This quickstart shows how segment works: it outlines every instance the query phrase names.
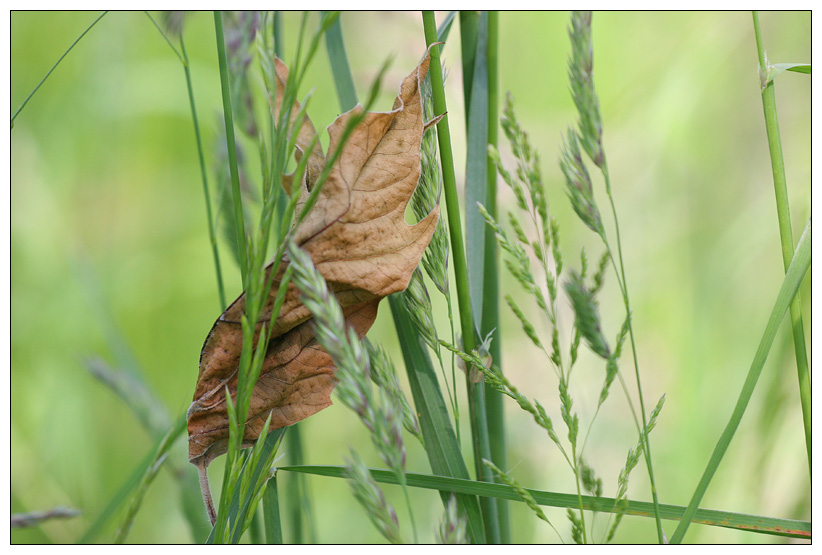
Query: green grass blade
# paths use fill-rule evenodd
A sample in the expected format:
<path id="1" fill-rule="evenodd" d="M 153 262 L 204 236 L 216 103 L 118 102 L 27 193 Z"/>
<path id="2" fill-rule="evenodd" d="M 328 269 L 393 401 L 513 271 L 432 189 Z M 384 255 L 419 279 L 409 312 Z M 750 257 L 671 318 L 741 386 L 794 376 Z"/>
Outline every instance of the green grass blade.
<path id="1" fill-rule="evenodd" d="M 424 11 L 422 15 L 426 43 L 430 49 L 430 75 L 434 108 L 435 113 L 444 115 L 437 125 L 438 140 L 441 158 L 443 183 L 451 243 L 463 345 L 467 352 L 473 352 L 477 346 L 477 331 L 473 314 L 461 222 L 450 134 L 440 58 L 440 46 L 431 46 L 438 40 L 434 12 Z M 493 482 L 493 472 L 482 463 L 482 459 L 491 459 L 486 421 L 484 391 L 483 382 L 476 383 L 466 380 L 468 392 L 475 470 L 477 478 Z M 483 516 L 488 542 L 498 542 L 499 537 L 496 504 L 488 503 L 483 506 Z"/>
<path id="2" fill-rule="evenodd" d="M 125 516 L 114 538 L 114 543 L 124 543 L 147 491 L 165 461 L 169 451 L 175 440 L 185 431 L 187 423 L 186 415 L 181 415 L 175 424 L 161 440 L 154 452 L 149 464 L 130 498 L 129 506 Z"/>
<path id="3" fill-rule="evenodd" d="M 701 500 L 733 437 L 751 398 L 777 331 L 791 301 L 795 296 L 802 281 L 810 266 L 811 258 L 811 223 L 810 218 L 800 239 L 795 254 L 784 279 L 758 348 L 730 419 L 718 442 L 681 521 L 671 539 L 671 543 L 680 543 L 684 536 Z"/>
<path id="4" fill-rule="evenodd" d="M 236 237 L 239 256 L 243 289 L 247 288 L 248 270 L 248 253 L 247 249 L 242 198 L 240 188 L 232 108 L 230 86 L 230 78 L 228 74 L 222 18 L 221 11 L 214 11 L 214 17 L 221 85 L 227 148 L 232 187 Z"/>
<path id="5" fill-rule="evenodd" d="M 112 497 L 98 517 L 78 541 L 81 544 L 93 543 L 99 536 L 108 523 L 119 511 L 124 504 L 134 498 L 134 492 L 143 481 L 145 476 L 150 472 L 158 454 L 162 452 L 164 446 L 170 447 L 174 440 L 185 431 L 186 422 L 185 415 L 180 416 L 171 432 L 158 440 L 155 446 L 137 466 L 120 488 Z"/>
<path id="6" fill-rule="evenodd" d="M 705 509 L 697 509 L 694 521 L 702 524 L 779 536 L 811 539 L 811 522 Z M 494 484 L 462 479 L 411 473 L 406 473 L 408 487 L 412 487 L 473 495 L 488 496 L 519 502 L 523 501 L 512 486 L 501 484 Z M 556 493 L 525 488 L 538 505 L 565 508 L 577 508 L 581 499 L 575 494 Z M 279 467 L 280 471 L 297 472 L 336 478 L 343 478 L 343 466 L 304 466 L 302 467 Z M 607 513 L 617 512 L 616 499 L 607 497 L 597 497 L 582 495 L 583 509 Z M 652 503 L 629 500 L 625 506 L 625 514 L 653 518 L 654 508 Z M 685 507 L 674 505 L 660 504 L 661 517 L 668 520 L 679 520 L 685 512 Z M 397 484 L 396 476 L 389 470 L 371 469 L 371 474 L 377 482 L 388 484 Z"/>
<path id="7" fill-rule="evenodd" d="M 487 228 L 485 221 L 476 204 L 487 202 L 488 166 L 487 146 L 488 140 L 488 68 L 487 64 L 488 12 L 481 12 L 474 40 L 464 40 L 462 44 L 464 48 L 473 42 L 474 53 L 463 52 L 463 58 L 473 58 L 472 81 L 469 86 L 470 102 L 466 123 L 467 143 L 465 195 L 466 239 L 466 253 L 470 299 L 475 322 L 481 322 L 486 293 L 484 285 L 486 240 Z M 488 416 L 484 405 L 486 394 L 476 386 L 469 386 L 469 400 L 472 417 L 472 433 L 483 458 L 491 458 L 491 441 L 488 429 Z M 489 543 L 500 543 L 499 516 L 496 500 L 484 497 L 481 501 L 486 519 L 487 539 Z M 477 470 L 477 475 L 490 482 L 495 481 L 493 474 L 482 464 Z"/>
<path id="8" fill-rule="evenodd" d="M 104 16 L 109 12 L 105 11 L 97 17 L 69 47 L 60 57 L 52 67 L 24 100 L 11 117 L 10 127 L 13 129 L 15 119 L 20 113 L 29 101 L 72 49 L 93 27 Z"/>
<path id="9" fill-rule="evenodd" d="M 339 101 L 343 111 L 351 110 L 357 103 L 357 95 L 344 45 L 341 24 L 339 15 L 325 32 L 326 45 Z"/>
<path id="10" fill-rule="evenodd" d="M 501 336 L 499 313 L 499 250 L 495 236 L 486 229 L 484 255 L 483 301 L 482 316 L 480 320 L 480 334 L 484 337 L 493 331 L 494 340 L 489 347 L 489 353 L 497 368 L 502 373 L 502 359 Z M 498 55 L 499 13 L 491 10 L 488 14 L 487 62 L 488 68 L 488 144 L 498 147 Z M 492 460 L 500 469 L 507 469 L 506 438 L 503 404 L 503 395 L 492 388 L 486 388 L 485 392 L 487 423 Z M 486 150 L 487 178 L 487 186 L 484 207 L 493 217 L 497 219 L 497 176 L 496 169 Z M 497 506 L 500 530 L 500 539 L 502 543 L 511 543 L 510 519 L 508 501 L 499 500 Z"/>
<path id="11" fill-rule="evenodd" d="M 453 23 L 457 14 L 457 11 L 451 11 L 441 23 L 437 30 L 438 41 L 445 43 L 448 37 Z"/>
<path id="12" fill-rule="evenodd" d="M 424 344 L 405 309 L 401 299 L 394 295 L 388 298 L 396 328 L 423 437 L 432 472 L 439 475 L 469 479 L 469 474 L 453 429 L 434 368 Z M 466 516 L 469 536 L 473 543 L 483 543 L 485 539 L 485 530 L 478 500 L 475 496 L 462 494 L 457 496 L 460 512 Z M 442 495 L 443 504 L 447 503 L 447 496 Z"/>
<path id="13" fill-rule="evenodd" d="M 470 113 L 471 93 L 471 88 L 473 81 L 473 75 L 475 64 L 474 58 L 476 53 L 476 48 L 479 20 L 479 13 L 471 10 L 467 11 L 464 10 L 459 12 L 460 26 L 461 53 L 463 76 L 463 88 L 465 111 L 466 115 Z"/>
<path id="14" fill-rule="evenodd" d="M 488 68 L 487 63 L 488 13 L 483 11 L 477 30 L 474 59 L 473 80 L 470 84 L 470 109 L 467 115 L 466 124 L 467 142 L 465 196 L 466 228 L 466 252 L 470 295 L 475 321 L 482 321 L 484 286 L 484 264 L 486 229 L 486 222 L 477 207 L 477 202 L 485 204 L 487 200 L 487 179 L 488 97 Z M 467 54 L 463 50 L 463 58 Z"/>
<path id="15" fill-rule="evenodd" d="M 153 439 L 159 440 L 165 433 L 171 422 L 163 404 L 149 386 L 141 369 L 132 352 L 128 342 L 115 322 L 103 293 L 103 289 L 90 263 L 83 256 L 77 255 L 72 265 L 104 334 L 107 346 L 114 355 L 116 366 L 112 367 L 96 357 L 85 362 L 91 374 L 103 383 L 122 399 Z M 180 489 L 181 507 L 189 525 L 192 536 L 196 542 L 204 541 L 209 529 L 203 512 L 196 473 L 192 467 L 183 469 L 169 462 L 170 472 L 177 480 Z"/>
<path id="16" fill-rule="evenodd" d="M 227 522 L 232 522 L 239 523 L 244 519 L 248 511 L 253 508 L 249 506 L 247 498 L 241 501 L 240 496 L 240 488 L 235 488 L 230 502 L 228 506 L 226 518 Z M 265 460 L 270 456 L 272 452 L 279 444 L 280 439 L 286 428 L 271 431 L 267 436 L 260 456 L 260 460 Z M 252 483 L 259 480 L 263 472 L 269 472 L 268 468 L 258 464 L 253 467 L 250 479 Z M 229 539 L 231 543 L 238 543 L 243 532 L 238 524 L 234 529 L 234 532 Z M 248 468 L 246 464 L 237 479 L 237 483 L 241 483 L 244 480 L 249 479 L 246 475 Z M 213 528 L 205 543 L 211 544 L 215 542 L 215 529 Z"/>
<path id="17" fill-rule="evenodd" d="M 279 507 L 279 501 L 277 477 L 276 474 L 268 481 L 263 499 L 263 507 L 265 534 L 266 544 L 283 544 L 282 528 Z"/>
<path id="18" fill-rule="evenodd" d="M 762 90 L 762 100 L 771 162 L 784 269 L 786 272 L 793 256 L 794 247 L 784 162 L 778 122 L 773 79 L 774 75 L 768 67 L 768 82 Z M 790 313 L 799 386 L 809 472 L 810 477 L 812 456 L 811 439 L 811 384 L 801 306 L 801 298 L 798 291 L 790 306 Z M 757 11 L 752 13 L 761 74 L 766 71 L 767 61 L 761 35 Z"/>

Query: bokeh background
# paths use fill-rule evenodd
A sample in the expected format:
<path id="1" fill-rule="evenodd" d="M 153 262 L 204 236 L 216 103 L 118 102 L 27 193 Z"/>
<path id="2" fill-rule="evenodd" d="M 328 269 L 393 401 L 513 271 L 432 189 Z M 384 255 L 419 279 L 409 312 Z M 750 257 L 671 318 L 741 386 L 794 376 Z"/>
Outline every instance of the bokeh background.
<path id="1" fill-rule="evenodd" d="M 75 542 L 150 449 L 153 440 L 122 402 L 88 373 L 86 360 L 95 356 L 114 367 L 137 367 L 172 418 L 185 411 L 191 399 L 202 341 L 220 312 L 196 151 L 182 65 L 143 12 L 116 12 L 106 15 L 72 51 L 19 116 L 11 133 L 11 511 L 16 512 L 66 505 L 82 509 L 84 517 L 11 532 L 11 542 Z M 686 505 L 734 404 L 783 276 L 751 13 L 596 13 L 594 17 L 595 73 L 604 122 L 604 139 L 617 203 L 646 400 L 652 406 L 664 392 L 668 398 L 651 441 L 661 502 Z M 709 508 L 810 520 L 810 494 L 791 332 L 783 322 L 751 405 L 702 505 Z M 547 199 L 559 222 L 567 267 L 578 267 L 581 246 L 594 261 L 602 251 L 593 236 L 572 214 L 556 163 L 561 133 L 576 120 L 566 78 L 568 13 L 502 13 L 500 17 L 501 91 L 512 93 L 519 118 L 542 157 Z M 388 109 L 400 79 L 415 65 L 424 48 L 420 13 L 344 12 L 342 26 L 355 80 L 362 95 L 386 56 L 394 56 L 377 109 Z M 11 12 L 11 111 L 15 110 L 48 69 L 97 14 L 89 12 Z M 811 214 L 811 77 L 787 72 L 777 79 L 776 92 L 795 238 Z M 506 403 L 511 474 L 524 486 L 553 491 L 573 492 L 572 475 L 553 444 L 514 403 Z M 185 19 L 185 33 L 210 171 L 214 166 L 220 94 L 212 14 L 195 12 Z M 337 404 L 302 423 L 308 464 L 341 464 L 351 446 L 375 466 L 380 466 L 364 428 L 351 412 Z M 382 541 L 341 479 L 308 478 L 321 543 Z M 531 345 L 506 307 L 502 309 L 503 368 L 515 384 L 557 414 L 556 379 L 546 360 Z M 610 495 L 636 433 L 621 391 L 615 388 L 592 430 L 587 453 Z M 174 477 L 163 469 L 147 496 L 128 541 L 178 543 L 190 542 Z M 811 12 L 764 13 L 760 17 L 768 57 L 775 62 L 810 62 Z M 442 56 L 449 69 L 448 102 L 460 184 L 464 174 L 464 130 L 458 26 L 456 22 Z M 339 113 L 324 45 L 307 76 L 305 91 L 315 88 L 309 115 L 321 129 Z M 575 374 L 575 406 L 582 422 L 590 422 L 601 382 L 603 364 L 586 355 Z M 556 534 L 520 504 L 511 503 L 517 542 L 556 542 Z M 431 541 L 442 510 L 435 492 L 421 491 L 411 495 L 422 541 Z M 694 542 L 772 542 L 780 539 L 694 525 L 685 539 Z M 613 337 L 624 315 L 611 274 L 600 300 L 605 329 Z M 625 517 L 616 541 L 641 543 L 656 541 L 651 519 Z M 369 338 L 388 347 L 403 372 L 390 313 L 384 306 Z M 632 474 L 630 498 L 651 499 L 642 461 Z M 228 296 L 240 293 L 239 274 L 221 241 Z M 409 438 L 409 471 L 429 472 L 423 450 Z M 287 53 L 293 53 L 299 15 L 289 13 L 283 30 Z M 802 286 L 806 333 L 810 336 L 810 275 Z M 410 538 L 400 490 L 386 487 Z M 564 510 L 547 509 L 548 516 L 569 539 Z M 449 334 L 444 303 L 434 298 L 441 334 Z M 529 307 L 517 285 L 505 275 L 502 288 Z M 182 440 L 173 455 L 176 466 L 189 472 Z M 500 184 L 501 210 L 513 207 L 512 195 Z M 218 489 L 221 463 L 211 470 Z M 110 526 L 99 539 L 111 541 Z M 500 151 L 510 160 L 503 138 Z"/>

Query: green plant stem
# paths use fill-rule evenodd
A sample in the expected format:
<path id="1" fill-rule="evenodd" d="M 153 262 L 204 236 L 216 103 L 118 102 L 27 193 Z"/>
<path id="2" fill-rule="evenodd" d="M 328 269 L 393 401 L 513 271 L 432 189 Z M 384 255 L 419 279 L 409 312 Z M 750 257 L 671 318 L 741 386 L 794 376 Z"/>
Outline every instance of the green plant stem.
<path id="1" fill-rule="evenodd" d="M 209 238 L 215 265 L 220 305 L 220 311 L 224 310 L 227 306 L 225 294 L 225 289 L 222 274 L 210 195 L 209 190 L 202 139 L 196 109 L 190 72 L 190 65 L 182 34 L 182 31 L 180 37 L 181 54 L 185 75 L 197 147 L 201 175 L 206 208 Z"/>
<path id="2" fill-rule="evenodd" d="M 777 331 L 791 301 L 795 296 L 804 277 L 810 267 L 811 257 L 811 223 L 809 219 L 778 294 L 759 345 L 730 419 L 718 441 L 701 479 L 683 516 L 671 540 L 675 544 L 681 542 L 698 507 L 740 423 L 758 380 Z"/>
<path id="3" fill-rule="evenodd" d="M 427 46 L 430 48 L 430 73 L 435 113 L 444 115 L 437 126 L 439 148 L 441 157 L 442 173 L 455 274 L 463 344 L 466 351 L 471 352 L 477 348 L 476 333 L 470 299 L 469 286 L 460 218 L 453 157 L 452 154 L 439 51 L 439 46 L 430 46 L 438 40 L 434 12 L 425 10 L 422 15 Z M 470 368 L 466 374 L 475 466 L 477 478 L 483 481 L 494 482 L 492 471 L 482 463 L 482 459 L 491 459 L 485 411 L 485 404 L 483 382 L 472 383 Z M 499 526 L 495 503 L 482 503 L 484 521 L 486 529 L 486 542 L 491 543 L 499 543 Z"/>
<path id="4" fill-rule="evenodd" d="M 785 170 L 776 106 L 774 84 L 772 79 L 767 78 L 767 83 L 761 91 L 764 114 L 773 178 L 784 270 L 787 271 L 793 255 L 794 248 Z M 797 368 L 808 464 L 809 478 L 812 471 L 812 458 L 811 386 L 801 305 L 801 295 L 797 293 L 790 305 L 790 313 Z M 761 36 L 758 14 L 755 10 L 752 15 L 759 61 L 760 75 L 767 75 L 768 65 Z"/>
<path id="5" fill-rule="evenodd" d="M 484 337 L 493 331 L 495 339 L 491 342 L 489 353 L 498 371 L 502 374 L 501 345 L 502 340 L 499 313 L 499 246 L 493 234 L 486 232 L 485 238 L 483 311 L 480 326 L 480 334 Z M 488 67 L 488 143 L 497 148 L 498 144 L 499 78 L 498 50 L 499 38 L 499 12 L 490 10 L 488 17 L 487 63 Z M 488 430 L 492 461 L 499 469 L 507 469 L 506 436 L 502 394 L 491 388 L 486 388 L 485 395 Z M 486 152 L 487 164 L 487 183 L 485 207 L 493 217 L 497 219 L 497 172 L 494 164 Z M 497 500 L 501 544 L 511 543 L 511 533 L 509 507 L 507 500 Z"/>
<path id="6" fill-rule="evenodd" d="M 644 456 L 648 473 L 652 497 L 659 544 L 665 543 L 665 536 L 663 531 L 659 509 L 659 504 L 652 462 L 650 443 L 647 431 L 647 417 L 641 383 L 635 339 L 632 323 L 632 315 L 629 298 L 621 244 L 621 237 L 616 208 L 611 189 L 607 160 L 603 160 L 602 170 L 605 180 L 607 194 L 613 215 L 619 263 L 618 268 L 612 254 L 610 256 L 620 287 L 625 307 L 633 360 L 642 420 L 642 425 L 637 427 L 644 446 Z M 611 249 L 603 233 L 602 237 L 608 251 L 612 253 Z"/>
<path id="7" fill-rule="evenodd" d="M 247 288 L 248 272 L 248 255 L 246 243 L 244 216 L 239 180 L 232 107 L 228 71 L 226 59 L 225 44 L 221 11 L 214 11 L 214 17 L 220 75 L 229 166 L 232 186 L 237 242 L 239 254 L 243 289 Z"/>
<path id="8" fill-rule="evenodd" d="M 109 12 L 105 11 L 97 17 L 69 47 L 60 57 L 57 61 L 41 80 L 29 94 L 14 113 L 11 118 L 10 128 L 13 128 L 15 119 L 33 96 L 72 49 L 91 29 L 99 20 Z"/>

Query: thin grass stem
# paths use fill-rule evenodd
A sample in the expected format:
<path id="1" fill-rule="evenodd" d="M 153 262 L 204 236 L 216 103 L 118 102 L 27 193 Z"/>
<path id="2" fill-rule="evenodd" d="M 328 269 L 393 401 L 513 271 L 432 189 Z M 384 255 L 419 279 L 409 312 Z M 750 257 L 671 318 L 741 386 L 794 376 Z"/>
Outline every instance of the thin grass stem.
<path id="1" fill-rule="evenodd" d="M 641 382 L 635 338 L 632 322 L 632 313 L 629 300 L 624 262 L 622 251 L 620 230 L 615 203 L 612 193 L 607 161 L 603 154 L 602 172 L 605 178 L 606 190 L 613 216 L 619 265 L 615 261 L 612 254 L 609 255 L 617 277 L 626 311 L 626 316 L 628 323 L 629 336 L 632 352 L 642 424 L 638 431 L 643 440 L 644 446 L 644 456 L 648 472 L 654 508 L 654 514 L 659 544 L 665 543 L 665 536 L 659 511 L 659 504 L 653 468 L 649 437 L 646 430 L 647 422 L 647 416 Z M 602 237 L 607 249 L 613 253 L 603 231 Z M 625 389 L 625 385 L 620 374 L 620 380 Z M 626 396 L 631 402 L 626 389 Z"/>
<path id="2" fill-rule="evenodd" d="M 29 94 L 14 113 L 11 118 L 11 128 L 13 128 L 15 119 L 34 95 L 58 66 L 66 56 L 73 48 L 91 29 L 99 21 L 109 12 L 105 11 L 97 17 L 69 47 L 60 57 L 57 61 L 41 80 Z"/>
<path id="3" fill-rule="evenodd" d="M 495 340 L 490 343 L 489 353 L 498 371 L 502 373 L 501 346 L 502 340 L 499 313 L 499 247 L 493 234 L 486 230 L 485 238 L 483 311 L 480 326 L 482 338 L 493 332 Z M 488 11 L 487 65 L 488 69 L 488 143 L 498 148 L 499 89 L 499 13 L 495 11 Z M 491 388 L 486 388 L 485 395 L 488 430 L 492 461 L 500 469 L 507 469 L 506 436 L 502 394 Z M 497 172 L 492 159 L 488 156 L 486 147 L 485 154 L 487 163 L 487 182 L 485 206 L 491 216 L 497 219 Z M 512 543 L 509 507 L 507 500 L 497 500 L 501 544 Z"/>
<path id="4" fill-rule="evenodd" d="M 162 28 L 152 16 L 149 11 L 143 11 L 146 15 L 151 21 L 160 33 L 161 35 L 178 58 L 182 64 L 186 64 L 181 53 L 174 45 L 171 40 Z"/>
<path id="5" fill-rule="evenodd" d="M 211 200 L 208 183 L 203 145 L 195 103 L 190 70 L 190 64 L 184 42 L 182 30 L 180 36 L 181 60 L 183 64 L 196 141 L 206 209 L 209 238 L 215 267 L 220 305 L 220 310 L 224 310 L 227 305 L 221 267 Z"/>
<path id="6" fill-rule="evenodd" d="M 761 92 L 772 170 L 784 270 L 787 271 L 793 256 L 794 246 L 784 162 L 778 120 L 773 79 L 765 77 L 767 82 Z M 812 457 L 811 386 L 801 305 L 801 295 L 797 293 L 790 305 L 790 314 L 798 378 L 808 464 L 809 478 L 812 471 Z M 767 76 L 768 64 L 761 35 L 758 14 L 755 10 L 752 14 L 761 76 Z"/>
<path id="7" fill-rule="evenodd" d="M 437 126 L 447 213 L 451 241 L 463 344 L 466 352 L 472 352 L 477 348 L 476 331 L 471 304 L 464 245 L 460 217 L 453 156 L 452 151 L 438 45 L 436 23 L 433 11 L 424 11 L 422 15 L 426 42 L 430 50 L 430 73 L 435 113 L 444 115 Z M 466 374 L 476 476 L 483 481 L 494 482 L 493 472 L 482 463 L 483 459 L 491 459 L 485 408 L 483 381 L 472 383 L 470 369 Z M 486 542 L 499 543 L 499 525 L 495 504 L 482 499 L 483 517 L 486 529 Z"/>

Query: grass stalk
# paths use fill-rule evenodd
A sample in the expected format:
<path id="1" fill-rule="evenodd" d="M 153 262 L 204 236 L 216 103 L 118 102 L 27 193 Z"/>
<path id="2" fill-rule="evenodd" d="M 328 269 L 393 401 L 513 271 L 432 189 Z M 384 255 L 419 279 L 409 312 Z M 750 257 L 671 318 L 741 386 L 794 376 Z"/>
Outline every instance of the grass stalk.
<path id="1" fill-rule="evenodd" d="M 210 194 L 209 190 L 202 139 L 196 109 L 190 70 L 190 65 L 181 30 L 180 39 L 181 55 L 185 74 L 186 82 L 194 129 L 204 194 L 210 243 L 215 266 L 220 306 L 220 310 L 224 310 L 227 305 L 220 261 Z"/>
<path id="2" fill-rule="evenodd" d="M 453 157 L 452 153 L 439 50 L 439 46 L 431 46 L 438 41 L 435 17 L 433 11 L 423 11 L 423 21 L 426 43 L 430 50 L 430 71 L 435 113 L 444 115 L 437 125 L 438 138 L 443 174 L 443 182 L 454 266 L 463 345 L 467 352 L 473 352 L 477 348 L 476 332 L 472 310 L 465 252 L 460 218 Z M 482 463 L 482 459 L 491 459 L 485 408 L 484 390 L 482 381 L 473 384 L 468 371 L 466 381 L 468 393 L 476 477 L 483 481 L 493 482 L 493 472 Z M 499 524 L 496 512 L 496 504 L 481 501 L 486 532 L 486 542 L 491 543 L 499 543 Z"/>
<path id="3" fill-rule="evenodd" d="M 740 423 L 756 385 L 780 324 L 805 275 L 810 267 L 811 255 L 811 223 L 809 219 L 783 281 L 750 368 L 730 419 L 718 441 L 701 479 L 681 520 L 670 542 L 674 544 L 681 543 L 703 497 Z"/>
<path id="4" fill-rule="evenodd" d="M 647 431 L 647 416 L 641 382 L 635 338 L 632 323 L 632 313 L 628 293 L 618 218 L 614 200 L 611 190 L 610 178 L 607 161 L 603 154 L 603 161 L 602 172 L 605 178 L 606 190 L 613 216 L 619 265 L 615 261 L 609 244 L 603 231 L 602 238 L 610 254 L 611 261 L 618 278 L 618 282 L 626 311 L 626 316 L 634 366 L 640 410 L 642 421 L 642 426 L 637 426 L 644 445 L 643 453 L 647 468 L 653 503 L 659 544 L 666 542 L 660 514 L 658 496 L 653 468 L 649 435 Z"/>
<path id="5" fill-rule="evenodd" d="M 794 246 L 787 189 L 785 169 L 778 121 L 773 78 L 767 78 L 768 63 L 761 35 L 758 12 L 754 11 L 752 15 L 758 55 L 760 75 L 767 81 L 761 92 L 772 170 L 784 270 L 787 271 L 793 256 Z M 809 478 L 812 471 L 812 459 L 811 385 L 801 305 L 801 297 L 798 291 L 790 306 L 790 313 L 802 411 L 808 464 Z"/>
<path id="6" fill-rule="evenodd" d="M 493 332 L 496 339 L 490 343 L 489 353 L 496 367 L 501 370 L 502 366 L 501 353 L 501 336 L 499 312 L 499 248 L 493 233 L 486 230 L 485 237 L 483 310 L 480 325 L 480 333 L 483 338 Z M 499 80 L 498 49 L 499 41 L 499 12 L 490 10 L 488 17 L 487 63 L 488 67 L 488 143 L 498 148 Z M 487 420 L 492 461 L 500 469 L 507 469 L 506 438 L 502 394 L 491 388 L 487 388 L 485 393 Z M 497 218 L 497 173 L 493 161 L 488 157 L 486 148 L 487 174 L 488 181 L 484 206 L 493 217 Z M 509 504 L 504 499 L 497 502 L 501 544 L 511 543 Z"/>
<path id="7" fill-rule="evenodd" d="M 227 306 L 223 281 L 210 194 L 209 190 L 202 138 L 198 120 L 190 71 L 190 63 L 185 46 L 182 27 L 180 31 L 180 52 L 176 49 L 168 36 L 148 11 L 144 12 L 164 38 L 183 66 L 194 129 L 205 202 L 210 243 L 215 265 L 219 299 L 221 312 Z"/>
<path id="8" fill-rule="evenodd" d="M 626 322 L 631 345 L 642 422 L 641 426 L 634 413 L 635 423 L 643 444 L 643 452 L 648 472 L 655 513 L 658 542 L 664 543 L 665 537 L 658 509 L 659 504 L 655 481 L 647 429 L 648 422 L 641 382 L 638 359 L 632 322 L 632 312 L 629 299 L 618 217 L 612 192 L 608 166 L 602 139 L 602 119 L 593 79 L 593 45 L 591 35 L 591 12 L 573 12 L 571 20 L 570 36 L 572 44 L 572 54 L 569 60 L 569 74 L 573 99 L 579 114 L 577 139 L 571 140 L 575 144 L 578 139 L 590 159 L 600 170 L 604 178 L 606 191 L 614 221 L 618 262 L 615 258 L 595 203 L 586 170 L 582 167 L 588 185 L 574 193 L 574 209 L 586 224 L 600 236 L 611 260 L 623 299 L 626 312 Z M 627 400 L 634 412 L 628 391 L 623 382 Z M 580 165 L 582 159 L 577 155 Z M 587 212 L 589 207 L 593 212 Z"/>
<path id="9" fill-rule="evenodd" d="M 74 47 L 109 11 L 105 11 L 97 17 L 69 47 L 60 57 L 57 61 L 24 100 L 11 117 L 10 128 L 13 129 L 15 119 L 24 108 L 29 101 L 59 65 L 62 61 Z"/>
<path id="10" fill-rule="evenodd" d="M 232 107 L 231 100 L 230 83 L 228 71 L 221 11 L 214 11 L 214 17 L 223 106 L 227 147 L 234 205 L 237 243 L 240 261 L 243 289 L 247 288 L 248 274 L 248 253 L 246 245 L 246 239 L 243 208 L 239 180 Z"/>

